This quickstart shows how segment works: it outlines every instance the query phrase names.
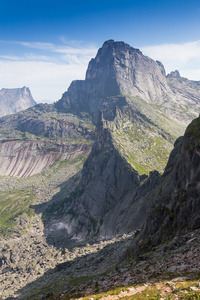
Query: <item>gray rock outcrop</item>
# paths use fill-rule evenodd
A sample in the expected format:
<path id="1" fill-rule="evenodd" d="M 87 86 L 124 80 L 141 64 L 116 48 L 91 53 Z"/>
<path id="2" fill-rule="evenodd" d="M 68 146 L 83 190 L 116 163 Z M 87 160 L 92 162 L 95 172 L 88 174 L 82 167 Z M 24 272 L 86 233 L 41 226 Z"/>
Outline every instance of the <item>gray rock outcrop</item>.
<path id="1" fill-rule="evenodd" d="M 188 115 L 192 115 L 199 111 L 200 107 L 200 81 L 188 80 L 190 79 L 185 78 L 180 75 L 179 71 L 177 71 L 177 70 L 167 75 L 167 81 L 169 86 L 173 92 L 177 99 L 177 103 L 179 103 L 180 107 L 182 104 L 182 112 L 183 116 L 186 112 Z"/>
<path id="2" fill-rule="evenodd" d="M 90 146 L 84 143 L 71 143 L 59 141 L 52 142 L 40 139 L 40 141 L 35 140 L 13 141 L 9 141 L 4 143 L 0 143 L 0 176 L 5 176 L 5 175 L 23 178 L 25 178 L 41 172 L 48 167 L 52 165 L 56 161 L 73 159 L 79 155 L 83 155 L 87 156 L 90 151 Z"/>
<path id="3" fill-rule="evenodd" d="M 67 92 L 63 96 L 61 100 L 56 105 L 58 109 L 77 111 L 89 111 L 93 116 L 95 120 L 99 110 L 104 110 L 104 118 L 112 119 L 113 115 L 113 108 L 117 106 L 120 107 L 127 104 L 125 95 L 133 95 L 136 97 L 142 98 L 148 102 L 158 104 L 162 103 L 168 99 L 174 99 L 173 94 L 167 83 L 166 78 L 165 70 L 162 64 L 151 59 L 143 55 L 139 49 L 135 49 L 123 42 L 114 42 L 112 39 L 103 44 L 102 48 L 100 48 L 95 58 L 90 61 L 86 75 L 85 81 L 73 81 Z"/>
<path id="4" fill-rule="evenodd" d="M 192 121 L 192 122 L 187 128 L 183 137 L 178 138 L 170 155 L 167 165 L 158 185 L 147 197 L 151 203 L 146 223 L 144 229 L 139 238 L 144 243 L 140 242 L 139 251 L 146 249 L 155 246 L 164 241 L 182 232 L 189 230 L 194 230 L 200 227 L 200 144 L 199 136 L 200 130 L 200 117 Z"/>
<path id="5" fill-rule="evenodd" d="M 0 117 L 7 115 L 13 114 L 20 111 L 24 110 L 35 105 L 36 105 L 36 103 L 33 98 L 30 91 L 28 87 L 22 87 L 24 88 L 6 89 L 4 88 L 0 90 L 0 106 L 1 108 L 0 113 Z"/>
<path id="6" fill-rule="evenodd" d="M 157 182 L 160 174 L 156 171 L 151 173 L 148 179 L 146 175 L 140 176 L 127 162 L 120 154 L 115 147 L 109 130 L 106 125 L 106 121 L 102 119 L 102 112 L 99 117 L 95 135 L 95 142 L 91 152 L 83 167 L 80 183 L 78 185 L 75 192 L 60 205 L 57 205 L 58 211 L 54 210 L 54 205 L 47 210 L 53 212 L 55 217 L 52 221 L 50 213 L 45 222 L 46 233 L 50 235 L 60 229 L 65 229 L 65 235 L 81 240 L 88 239 L 108 239 L 120 234 L 131 232 L 139 228 L 146 217 L 146 212 L 149 202 L 144 196 Z"/>
<path id="7" fill-rule="evenodd" d="M 79 155 L 87 156 L 89 154 L 91 147 L 91 141 L 93 138 L 94 134 L 91 129 L 86 126 L 83 121 L 71 115 L 58 115 L 53 105 L 43 104 L 38 104 L 38 105 L 13 115 L 0 118 L 0 163 L 1 167 L 0 174 L 2 176 L 7 175 L 17 177 L 28 177 L 38 173 L 49 167 L 56 161 L 65 160 L 69 160 L 69 161 Z"/>
<path id="8" fill-rule="evenodd" d="M 181 86 L 182 78 L 177 70 L 166 77 L 165 69 L 161 62 L 152 59 L 143 55 L 139 49 L 136 49 L 123 42 L 116 42 L 110 40 L 105 42 L 98 52 L 95 58 L 90 61 L 86 74 L 85 80 L 73 81 L 68 90 L 56 104 L 58 110 L 75 112 L 86 111 L 92 114 L 94 122 L 96 123 L 99 109 L 103 111 L 105 119 L 112 121 L 115 115 L 114 111 L 116 106 L 121 107 L 127 105 L 134 106 L 135 99 L 130 99 L 130 95 L 141 99 L 147 103 L 155 106 L 167 115 L 182 123 L 187 124 L 196 116 L 200 103 L 199 99 L 200 95 L 200 91 L 197 84 L 187 83 L 187 89 L 181 92 Z M 190 107 L 190 113 L 186 110 Z M 179 83 L 176 89 L 177 82 Z"/>

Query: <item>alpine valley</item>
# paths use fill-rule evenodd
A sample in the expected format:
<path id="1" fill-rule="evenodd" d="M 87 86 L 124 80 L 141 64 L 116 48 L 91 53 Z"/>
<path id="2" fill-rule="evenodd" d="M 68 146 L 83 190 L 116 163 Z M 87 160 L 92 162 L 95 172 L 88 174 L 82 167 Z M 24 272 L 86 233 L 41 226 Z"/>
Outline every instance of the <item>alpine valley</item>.
<path id="1" fill-rule="evenodd" d="M 12 111 L 5 107 L 3 116 L 0 120 L 0 299 L 69 299 L 73 298 L 90 299 L 101 299 L 108 296 L 115 299 L 199 299 L 200 289 L 199 277 L 200 229 L 200 81 L 192 81 L 182 77 L 177 70 L 167 75 L 161 62 L 153 60 L 125 43 L 107 40 L 98 51 L 96 57 L 89 62 L 85 80 L 73 81 L 60 100 L 52 104 L 35 104 L 28 88 L 8 90 L 2 88 L 0 95 L 4 102 L 20 109 Z M 26 107 L 24 98 L 29 98 L 30 102 Z"/>

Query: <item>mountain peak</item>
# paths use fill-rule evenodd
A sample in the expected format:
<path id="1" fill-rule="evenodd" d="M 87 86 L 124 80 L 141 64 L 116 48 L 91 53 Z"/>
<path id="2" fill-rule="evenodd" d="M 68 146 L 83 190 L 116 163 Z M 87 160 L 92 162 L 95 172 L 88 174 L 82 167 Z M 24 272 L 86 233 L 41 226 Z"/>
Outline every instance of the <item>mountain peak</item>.
<path id="1" fill-rule="evenodd" d="M 103 43 L 103 46 L 108 44 L 112 44 L 116 42 L 112 39 L 110 39 L 106 41 Z"/>
<path id="2" fill-rule="evenodd" d="M 0 117 L 6 115 L 15 113 L 36 105 L 36 103 L 33 98 L 30 89 L 25 86 L 21 88 L 14 88 L 8 89 L 4 88 L 0 90 L 0 102 L 1 110 Z"/>
<path id="3" fill-rule="evenodd" d="M 119 52 L 137 53 L 142 54 L 142 53 L 139 49 L 131 47 L 130 45 L 122 41 L 115 41 L 112 39 L 105 41 L 102 47 L 99 49 L 95 59 L 102 55 L 110 55 L 115 57 L 119 55 L 121 53 Z"/>
<path id="4" fill-rule="evenodd" d="M 181 77 L 179 72 L 180 71 L 176 70 L 171 72 L 166 76 L 169 78 L 180 78 Z"/>
<path id="5" fill-rule="evenodd" d="M 105 120 L 114 120 L 116 107 L 122 107 L 130 104 L 130 96 L 139 98 L 151 104 L 156 104 L 160 105 L 168 103 L 168 101 L 175 102 L 176 98 L 168 84 L 164 67 L 161 63 L 143 55 L 141 51 L 121 41 L 115 41 L 111 39 L 104 42 L 103 46 L 99 49 L 95 58 L 90 60 L 86 74 L 85 80 L 72 82 L 68 90 L 60 101 L 55 106 L 60 110 L 65 111 L 80 112 L 85 111 L 91 114 L 94 122 L 97 123 L 98 111 L 103 110 Z"/>

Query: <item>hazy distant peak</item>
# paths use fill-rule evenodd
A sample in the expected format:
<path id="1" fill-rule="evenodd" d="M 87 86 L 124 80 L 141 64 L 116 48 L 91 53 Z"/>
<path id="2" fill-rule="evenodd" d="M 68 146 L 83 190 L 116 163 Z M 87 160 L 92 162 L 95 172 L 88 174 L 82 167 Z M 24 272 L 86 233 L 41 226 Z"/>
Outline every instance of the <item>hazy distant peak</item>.
<path id="1" fill-rule="evenodd" d="M 18 112 L 26 109 L 35 105 L 36 105 L 36 103 L 31 94 L 31 92 L 29 88 L 25 86 L 21 88 L 13 88 L 9 89 L 3 88 L 0 91 L 0 104 L 1 108 L 0 117 Z"/>

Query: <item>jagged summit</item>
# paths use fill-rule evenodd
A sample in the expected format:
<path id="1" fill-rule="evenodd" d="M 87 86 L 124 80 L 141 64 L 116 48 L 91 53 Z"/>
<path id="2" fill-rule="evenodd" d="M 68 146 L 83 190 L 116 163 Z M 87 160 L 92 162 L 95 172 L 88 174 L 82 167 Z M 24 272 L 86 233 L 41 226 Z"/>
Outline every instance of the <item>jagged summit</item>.
<path id="1" fill-rule="evenodd" d="M 149 102 L 158 102 L 162 100 L 164 93 L 169 99 L 171 92 L 166 81 L 166 76 L 164 67 L 160 62 L 156 62 L 150 58 L 143 55 L 141 51 L 132 47 L 124 42 L 117 42 L 110 40 L 105 42 L 98 52 L 95 58 L 90 61 L 86 75 L 86 81 L 94 81 L 100 80 L 104 82 L 101 88 L 102 96 L 131 95 L 139 97 Z"/>
<path id="2" fill-rule="evenodd" d="M 142 55 L 142 52 L 138 49 L 136 49 L 132 47 L 126 43 L 121 41 L 120 42 L 112 40 L 107 40 L 109 41 L 104 42 L 103 46 L 99 49 L 95 58 L 91 59 L 86 74 L 86 80 L 88 79 L 95 78 L 97 74 L 94 71 L 94 67 L 96 70 L 96 65 L 98 65 L 101 69 L 105 68 L 105 69 L 110 71 L 106 73 L 104 71 L 103 76 L 109 77 L 109 72 L 112 70 L 108 69 L 108 68 L 115 65 L 121 61 L 122 57 L 119 56 L 124 56 L 125 60 L 126 59 L 125 54 L 128 53 L 132 54 L 136 53 Z M 102 76 L 101 72 L 98 76 Z M 115 71 L 114 69 L 111 71 Z"/>
<path id="3" fill-rule="evenodd" d="M 24 86 L 23 88 L 18 88 L 8 89 L 4 88 L 0 90 L 0 104 L 1 108 L 0 117 L 10 114 L 12 114 L 26 109 L 35 105 L 36 105 L 36 103 L 33 98 L 32 96 L 29 88 Z"/>
<path id="4" fill-rule="evenodd" d="M 200 107 L 200 100 L 199 102 L 200 96 L 200 81 L 193 81 L 181 76 L 178 70 L 176 70 L 167 75 L 167 81 L 169 86 L 173 92 L 176 96 L 177 102 L 178 102 L 182 105 L 184 105 L 189 114 L 193 114 L 197 118 Z M 194 118 L 194 117 L 190 119 L 190 121 Z M 196 114 L 194 114 L 195 110 Z"/>
<path id="5" fill-rule="evenodd" d="M 167 78 L 180 78 L 181 76 L 180 77 L 180 72 L 177 70 L 170 72 L 167 76 Z"/>
<path id="6" fill-rule="evenodd" d="M 141 51 L 121 41 L 107 40 L 98 51 L 96 57 L 90 60 L 86 73 L 85 80 L 78 80 L 72 82 L 68 90 L 56 104 L 56 108 L 60 111 L 77 113 L 84 112 L 88 112 L 92 117 L 94 123 L 97 123 L 98 111 L 103 110 L 105 120 L 113 120 L 115 117 L 116 107 L 121 108 L 125 106 L 135 106 L 135 98 L 138 98 L 151 105 L 155 105 L 161 109 L 165 114 L 182 123 L 187 124 L 197 115 L 196 111 L 200 106 L 198 99 L 199 95 L 198 84 L 189 82 L 188 83 L 189 94 L 185 96 L 179 90 L 185 89 L 185 85 L 181 80 L 180 74 L 177 70 L 171 73 L 167 77 L 163 64 L 148 57 L 143 55 Z M 187 108 L 190 107 L 190 113 L 183 116 L 181 105 Z M 173 83 L 174 80 L 179 81 L 178 86 L 178 91 Z M 195 94 L 194 99 L 188 96 Z M 194 107 L 194 100 L 198 107 Z"/>
<path id="7" fill-rule="evenodd" d="M 115 106 L 121 107 L 127 104 L 126 96 L 129 95 L 140 98 L 151 103 L 161 103 L 167 99 L 173 99 L 173 94 L 168 85 L 166 79 L 165 69 L 161 63 L 155 61 L 148 57 L 143 55 L 141 51 L 132 47 L 124 42 L 117 42 L 110 40 L 104 43 L 102 47 L 98 51 L 96 57 L 89 62 L 85 80 L 73 81 L 66 93 L 64 93 L 62 98 L 56 105 L 58 109 L 65 111 L 86 111 L 92 114 L 93 118 L 97 120 L 98 111 L 103 110 L 106 119 L 113 119 L 114 115 Z"/>
<path id="8" fill-rule="evenodd" d="M 199 83 L 187 81 L 186 86 L 177 70 L 166 75 L 165 69 L 162 63 L 154 60 L 142 54 L 140 50 L 132 47 L 121 41 L 107 40 L 98 51 L 96 57 L 90 60 L 86 73 L 85 80 L 81 80 L 73 81 L 68 90 L 56 104 L 57 109 L 64 112 L 87 112 L 92 115 L 93 120 L 96 124 L 99 110 L 103 110 L 105 119 L 112 120 L 115 118 L 115 111 L 116 107 L 121 108 L 125 106 L 135 106 L 135 99 L 136 97 L 151 105 L 159 106 L 162 111 L 170 117 L 183 123 L 188 124 L 193 118 L 197 116 L 196 111 L 200 106 L 199 101 Z M 190 113 L 183 116 L 182 109 L 180 104 L 186 108 L 190 107 Z M 184 88 L 186 91 L 186 95 L 181 93 Z M 197 105 L 197 107 L 194 106 L 194 100 Z M 174 85 L 173 81 L 176 81 Z"/>

